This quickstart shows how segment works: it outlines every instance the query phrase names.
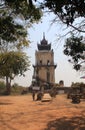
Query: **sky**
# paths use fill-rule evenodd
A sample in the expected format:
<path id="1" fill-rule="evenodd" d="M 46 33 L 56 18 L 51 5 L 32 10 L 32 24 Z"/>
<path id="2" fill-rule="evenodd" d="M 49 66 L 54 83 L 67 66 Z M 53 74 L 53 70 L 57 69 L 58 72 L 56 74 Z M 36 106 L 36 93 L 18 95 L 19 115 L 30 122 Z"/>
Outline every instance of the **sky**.
<path id="1" fill-rule="evenodd" d="M 30 58 L 29 58 L 31 62 L 30 70 L 29 70 L 25 73 L 25 77 L 16 77 L 13 82 L 14 83 L 18 83 L 18 84 L 26 87 L 30 86 L 32 80 L 33 72 L 33 64 L 35 64 L 35 52 L 37 49 L 37 43 L 41 43 L 40 42 L 43 38 L 43 32 L 45 33 L 45 37 L 49 44 L 50 43 L 51 43 L 51 47 L 54 51 L 54 63 L 58 65 L 57 66 L 55 70 L 55 83 L 59 83 L 60 80 L 62 80 L 64 81 L 64 85 L 68 87 L 70 86 L 72 82 L 85 82 L 85 79 L 81 79 L 80 77 L 84 75 L 84 72 L 76 72 L 73 68 L 72 64 L 68 62 L 68 57 L 63 54 L 63 46 L 65 43 L 65 38 L 66 40 L 67 36 L 62 37 L 59 41 L 58 38 L 61 34 L 62 36 L 67 32 L 67 28 L 66 26 L 62 26 L 62 24 L 60 23 L 52 24 L 51 26 L 52 20 L 54 17 L 54 15 L 52 14 L 50 14 L 48 15 L 43 16 L 42 20 L 37 24 L 35 24 L 29 29 L 28 30 L 28 38 L 31 42 L 28 49 L 25 49 L 25 51 Z"/>

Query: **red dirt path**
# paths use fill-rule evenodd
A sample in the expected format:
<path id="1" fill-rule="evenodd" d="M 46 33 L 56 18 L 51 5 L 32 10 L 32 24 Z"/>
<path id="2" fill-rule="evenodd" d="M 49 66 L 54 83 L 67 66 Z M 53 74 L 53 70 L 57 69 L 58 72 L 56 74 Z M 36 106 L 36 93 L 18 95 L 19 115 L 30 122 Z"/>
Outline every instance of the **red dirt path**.
<path id="1" fill-rule="evenodd" d="M 0 99 L 0 130 L 85 130 L 85 100 L 83 100 L 79 103 L 81 104 L 72 104 L 70 99 L 68 99 L 67 100 L 66 95 L 57 95 L 56 98 L 49 102 L 33 101 L 31 95 L 27 95 L 25 96 L 1 96 Z"/>

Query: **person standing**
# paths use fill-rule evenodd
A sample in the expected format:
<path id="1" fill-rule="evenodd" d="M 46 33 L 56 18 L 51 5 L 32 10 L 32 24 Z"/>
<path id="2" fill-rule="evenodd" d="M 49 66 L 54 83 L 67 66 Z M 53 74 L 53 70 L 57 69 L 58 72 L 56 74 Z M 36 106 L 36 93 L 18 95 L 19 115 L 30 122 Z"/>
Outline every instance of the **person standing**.
<path id="1" fill-rule="evenodd" d="M 33 102 L 35 99 L 35 91 L 33 91 L 32 94 Z"/>

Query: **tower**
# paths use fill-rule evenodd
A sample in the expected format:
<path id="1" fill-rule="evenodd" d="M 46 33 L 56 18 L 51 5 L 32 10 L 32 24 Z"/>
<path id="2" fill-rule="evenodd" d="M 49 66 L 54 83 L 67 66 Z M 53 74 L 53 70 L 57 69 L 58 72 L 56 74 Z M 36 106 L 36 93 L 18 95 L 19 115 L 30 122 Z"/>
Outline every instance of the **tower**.
<path id="1" fill-rule="evenodd" d="M 51 44 L 48 44 L 48 42 L 45 38 L 45 34 L 43 34 L 43 38 L 40 43 L 41 44 L 37 44 L 37 46 L 38 50 L 36 50 L 35 55 L 35 65 L 33 65 L 34 69 L 34 73 L 33 77 L 35 80 L 38 86 L 39 85 L 43 83 L 50 83 L 48 84 L 53 83 L 55 83 L 55 71 L 56 65 L 54 65 L 54 53 L 52 48 L 51 50 Z"/>

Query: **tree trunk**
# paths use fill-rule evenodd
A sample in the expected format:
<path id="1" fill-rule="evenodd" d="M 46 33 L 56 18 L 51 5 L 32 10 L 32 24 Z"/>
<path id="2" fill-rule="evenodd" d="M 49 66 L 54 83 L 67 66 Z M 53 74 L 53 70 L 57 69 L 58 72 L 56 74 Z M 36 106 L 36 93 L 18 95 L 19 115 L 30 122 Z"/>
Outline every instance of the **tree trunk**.
<path id="1" fill-rule="evenodd" d="M 10 79 L 7 75 L 6 78 L 6 94 L 9 95 L 10 95 L 11 91 L 11 86 L 9 80 Z"/>

